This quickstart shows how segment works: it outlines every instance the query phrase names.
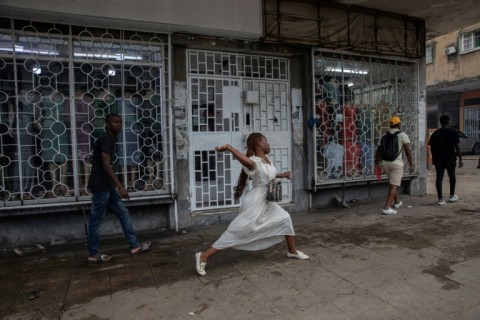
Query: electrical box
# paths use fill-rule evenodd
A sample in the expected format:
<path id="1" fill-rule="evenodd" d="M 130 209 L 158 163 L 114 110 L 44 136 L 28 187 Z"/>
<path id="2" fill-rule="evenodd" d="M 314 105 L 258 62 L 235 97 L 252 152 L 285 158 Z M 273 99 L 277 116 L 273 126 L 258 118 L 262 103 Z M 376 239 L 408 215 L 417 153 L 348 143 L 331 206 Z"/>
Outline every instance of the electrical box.
<path id="1" fill-rule="evenodd" d="M 260 95 L 258 90 L 254 90 L 250 91 L 249 90 L 245 92 L 244 101 L 245 104 L 260 104 Z"/>

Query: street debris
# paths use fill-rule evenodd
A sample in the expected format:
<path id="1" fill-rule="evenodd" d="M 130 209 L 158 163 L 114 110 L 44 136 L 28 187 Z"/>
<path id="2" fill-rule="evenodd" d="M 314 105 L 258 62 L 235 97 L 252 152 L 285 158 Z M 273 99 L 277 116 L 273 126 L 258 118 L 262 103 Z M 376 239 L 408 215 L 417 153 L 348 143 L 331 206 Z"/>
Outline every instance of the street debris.
<path id="1" fill-rule="evenodd" d="M 39 252 L 45 252 L 47 251 L 45 247 L 39 244 L 35 244 L 35 245 L 23 247 L 18 247 L 13 250 L 18 256 L 23 256 Z"/>

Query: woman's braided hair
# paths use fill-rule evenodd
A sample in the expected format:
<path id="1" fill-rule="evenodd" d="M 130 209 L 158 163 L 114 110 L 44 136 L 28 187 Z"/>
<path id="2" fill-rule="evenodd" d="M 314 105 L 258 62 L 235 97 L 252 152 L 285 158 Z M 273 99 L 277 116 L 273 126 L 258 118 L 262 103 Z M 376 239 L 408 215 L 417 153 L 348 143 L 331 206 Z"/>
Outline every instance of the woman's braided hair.
<path id="1" fill-rule="evenodd" d="M 255 154 L 255 149 L 261 139 L 264 137 L 262 133 L 254 132 L 249 135 L 247 139 L 247 149 L 246 156 L 249 157 Z M 248 177 L 242 168 L 235 190 L 234 197 L 238 199 L 242 194 L 244 190 L 246 184 L 247 178 Z"/>

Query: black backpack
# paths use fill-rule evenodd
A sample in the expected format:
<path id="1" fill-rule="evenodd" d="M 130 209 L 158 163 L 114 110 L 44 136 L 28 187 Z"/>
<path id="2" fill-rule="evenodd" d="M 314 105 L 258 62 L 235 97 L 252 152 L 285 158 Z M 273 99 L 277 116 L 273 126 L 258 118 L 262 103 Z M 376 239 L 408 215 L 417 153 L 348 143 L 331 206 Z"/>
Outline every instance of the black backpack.
<path id="1" fill-rule="evenodd" d="M 381 142 L 379 147 L 380 149 L 380 153 L 382 161 L 383 160 L 390 161 L 394 161 L 399 155 L 402 150 L 401 149 L 399 150 L 398 142 L 398 138 L 397 135 L 402 131 L 398 131 L 393 134 L 392 133 L 388 132 L 381 138 Z"/>

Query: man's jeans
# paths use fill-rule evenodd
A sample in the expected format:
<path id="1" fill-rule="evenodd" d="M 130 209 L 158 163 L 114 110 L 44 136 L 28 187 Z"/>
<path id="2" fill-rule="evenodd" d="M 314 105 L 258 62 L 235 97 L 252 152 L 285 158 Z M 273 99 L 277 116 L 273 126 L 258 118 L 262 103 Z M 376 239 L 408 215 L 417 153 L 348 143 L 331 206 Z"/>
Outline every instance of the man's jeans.
<path id="1" fill-rule="evenodd" d="M 116 215 L 120 222 L 125 236 L 128 242 L 130 248 L 137 248 L 140 244 L 134 233 L 128 209 L 126 207 L 123 202 L 119 193 L 114 188 L 110 191 L 102 192 L 92 192 L 92 203 L 90 212 L 89 223 L 88 246 L 89 256 L 96 256 L 99 252 L 99 247 L 100 243 L 98 230 L 103 219 L 106 213 L 107 208 L 111 210 Z"/>

